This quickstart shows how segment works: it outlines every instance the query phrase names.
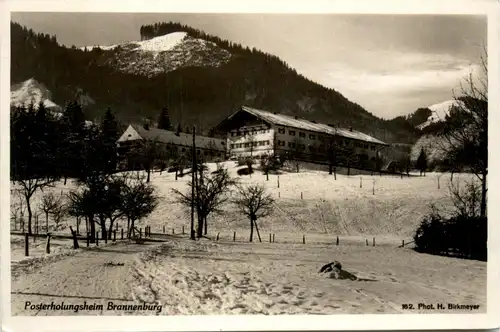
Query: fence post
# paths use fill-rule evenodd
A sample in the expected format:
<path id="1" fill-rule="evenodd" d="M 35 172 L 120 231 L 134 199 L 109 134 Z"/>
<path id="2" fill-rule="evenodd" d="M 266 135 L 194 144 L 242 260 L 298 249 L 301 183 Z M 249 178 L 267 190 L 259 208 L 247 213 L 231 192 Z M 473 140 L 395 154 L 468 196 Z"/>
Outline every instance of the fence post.
<path id="1" fill-rule="evenodd" d="M 301 199 L 303 199 L 303 192 L 301 192 Z"/>
<path id="2" fill-rule="evenodd" d="M 271 233 L 269 233 L 269 243 L 273 242 L 272 241 Z"/>
<path id="3" fill-rule="evenodd" d="M 121 240 L 123 240 L 124 236 L 124 232 L 122 227 L 121 229 Z"/>
<path id="4" fill-rule="evenodd" d="M 339 238 L 337 235 L 336 240 L 336 244 L 338 247 L 339 243 Z"/>
<path id="5" fill-rule="evenodd" d="M 373 237 L 373 246 L 375 246 L 375 237 Z"/>
<path id="6" fill-rule="evenodd" d="M 277 188 L 281 188 L 280 187 L 279 174 L 277 177 Z"/>
<path id="7" fill-rule="evenodd" d="M 142 238 L 142 228 L 140 228 L 139 231 L 139 238 Z"/>
<path id="8" fill-rule="evenodd" d="M 47 233 L 46 251 L 47 254 L 50 254 L 50 241 L 51 237 L 50 233 Z"/>
<path id="9" fill-rule="evenodd" d="M 175 230 L 176 229 L 172 228 L 172 234 L 175 235 Z"/>
<path id="10" fill-rule="evenodd" d="M 236 231 L 234 231 L 233 236 L 233 242 L 235 242 L 236 238 Z"/>
<path id="11" fill-rule="evenodd" d="M 404 238 L 402 241 L 402 247 L 404 247 Z"/>
<path id="12" fill-rule="evenodd" d="M 216 241 L 219 241 L 219 237 L 220 233 L 218 232 L 217 234 Z"/>
<path id="13" fill-rule="evenodd" d="M 303 235 L 303 244 L 305 244 L 305 235 Z"/>
<path id="14" fill-rule="evenodd" d="M 29 256 L 29 234 L 27 233 L 25 233 L 25 256 Z"/>
<path id="15" fill-rule="evenodd" d="M 280 198 L 280 192 L 278 192 L 278 198 Z"/>
<path id="16" fill-rule="evenodd" d="M 366 246 L 369 246 L 368 239 L 366 239 Z"/>
<path id="17" fill-rule="evenodd" d="M 185 230 L 183 225 L 182 227 L 182 232 L 183 236 L 185 234 Z"/>
<path id="18" fill-rule="evenodd" d="M 275 240 L 275 234 L 273 232 L 273 241 L 272 241 L 274 244 Z"/>
<path id="19" fill-rule="evenodd" d="M 362 177 L 360 177 L 360 188 L 362 188 Z"/>

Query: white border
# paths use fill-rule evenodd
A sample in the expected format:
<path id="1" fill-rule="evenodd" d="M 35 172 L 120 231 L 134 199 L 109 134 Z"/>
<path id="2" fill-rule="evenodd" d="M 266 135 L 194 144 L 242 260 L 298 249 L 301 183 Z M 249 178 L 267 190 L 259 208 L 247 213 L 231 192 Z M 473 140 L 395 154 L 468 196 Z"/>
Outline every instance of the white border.
<path id="1" fill-rule="evenodd" d="M 0 69 L 0 165 L 2 170 L 0 179 L 1 238 L 2 267 L 1 272 L 2 288 L 1 305 L 3 330 L 8 331 L 80 331 L 97 330 L 137 331 L 144 330 L 152 331 L 255 330 L 380 330 L 403 329 L 471 329 L 492 328 L 500 326 L 500 319 L 496 318 L 500 310 L 499 284 L 500 240 L 496 217 L 497 210 L 499 175 L 500 168 L 496 140 L 497 133 L 492 125 L 500 123 L 499 95 L 491 92 L 499 91 L 499 18 L 499 5 L 498 1 L 472 0 L 422 0 L 418 1 L 394 0 L 346 0 L 273 1 L 269 0 L 237 1 L 207 0 L 160 1 L 110 0 L 58 1 L 54 0 L 8 0 L 0 3 L 1 60 Z M 142 317 L 121 316 L 117 318 L 102 316 L 58 317 L 10 317 L 10 256 L 9 215 L 9 139 L 10 43 L 10 11 L 65 12 L 120 12 L 245 13 L 334 13 L 389 14 L 488 14 L 489 91 L 490 123 L 489 170 L 489 241 L 487 314 L 351 315 L 313 316 L 198 316 Z"/>

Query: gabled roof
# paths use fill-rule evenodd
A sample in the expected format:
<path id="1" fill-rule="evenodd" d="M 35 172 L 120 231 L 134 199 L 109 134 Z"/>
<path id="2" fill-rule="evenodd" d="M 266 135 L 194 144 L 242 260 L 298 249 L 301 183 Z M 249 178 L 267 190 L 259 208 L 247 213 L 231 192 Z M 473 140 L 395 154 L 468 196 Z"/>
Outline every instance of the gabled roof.
<path id="1" fill-rule="evenodd" d="M 247 112 L 267 122 L 272 124 L 296 128 L 329 135 L 334 135 L 382 145 L 388 145 L 388 144 L 364 133 L 355 130 L 351 130 L 343 128 L 334 128 L 325 124 L 317 123 L 302 119 L 280 114 L 276 114 L 269 112 L 245 106 L 242 106 L 240 110 L 229 116 L 226 120 L 230 120 L 237 113 L 242 111 Z"/>
<path id="2" fill-rule="evenodd" d="M 144 139 L 151 140 L 157 140 L 164 143 L 187 146 L 192 146 L 192 134 L 180 133 L 177 136 L 175 132 L 151 127 L 147 129 L 139 125 L 131 125 L 127 128 L 127 132 L 131 128 L 137 132 L 138 135 Z M 203 136 L 196 136 L 195 139 L 196 146 L 200 148 L 221 150 L 225 150 L 225 140 Z M 127 141 L 131 139 L 122 135 L 117 142 Z M 138 138 L 131 138 L 134 139 Z"/>

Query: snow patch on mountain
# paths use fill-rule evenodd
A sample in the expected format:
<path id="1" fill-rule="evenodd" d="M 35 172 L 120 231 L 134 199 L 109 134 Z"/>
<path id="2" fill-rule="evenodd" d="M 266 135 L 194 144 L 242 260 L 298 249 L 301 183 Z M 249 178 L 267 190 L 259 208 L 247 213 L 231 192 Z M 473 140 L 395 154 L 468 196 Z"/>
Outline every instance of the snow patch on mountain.
<path id="1" fill-rule="evenodd" d="M 135 50 L 139 50 L 155 52 L 167 51 L 170 50 L 179 44 L 188 34 L 184 32 L 176 32 L 165 35 L 146 40 L 136 43 L 140 46 Z"/>
<path id="2" fill-rule="evenodd" d="M 450 100 L 435 104 L 427 107 L 432 111 L 432 113 L 425 122 L 417 126 L 418 129 L 422 129 L 428 126 L 433 123 L 444 121 L 450 110 L 453 106 L 457 106 L 462 107 L 464 106 L 463 102 L 458 101 L 454 100 Z"/>
<path id="3" fill-rule="evenodd" d="M 51 109 L 59 110 L 62 108 L 51 100 L 51 94 L 49 90 L 42 84 L 37 81 L 33 78 L 31 78 L 25 81 L 11 86 L 11 92 L 10 105 L 15 107 L 22 106 L 27 106 L 31 103 L 33 103 L 35 108 L 38 108 L 39 103 L 42 102 L 46 108 Z"/>
<path id="4" fill-rule="evenodd" d="M 104 51 L 102 55 L 102 64 L 111 66 L 121 71 L 133 74 L 151 77 L 159 74 L 166 73 L 184 67 L 216 67 L 228 62 L 231 57 L 231 53 L 226 50 L 219 47 L 214 43 L 202 39 L 190 37 L 186 32 L 175 32 L 143 41 L 133 41 L 115 45 L 103 46 L 88 46 L 80 49 L 91 50 L 95 48 L 99 48 Z"/>

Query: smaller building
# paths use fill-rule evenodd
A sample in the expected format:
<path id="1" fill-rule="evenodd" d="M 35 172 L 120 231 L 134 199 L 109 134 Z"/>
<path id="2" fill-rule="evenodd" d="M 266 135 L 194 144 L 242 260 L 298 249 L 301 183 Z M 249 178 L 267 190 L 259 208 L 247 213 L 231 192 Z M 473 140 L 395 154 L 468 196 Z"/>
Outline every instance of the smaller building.
<path id="1" fill-rule="evenodd" d="M 138 125 L 129 125 L 117 141 L 119 155 L 121 164 L 126 163 L 127 159 L 126 157 L 129 151 L 141 141 L 146 140 L 155 141 L 164 144 L 166 148 L 170 151 L 172 156 L 190 155 L 192 150 L 193 134 L 181 133 L 156 128 L 146 125 L 142 126 Z M 222 139 L 196 135 L 195 140 L 197 155 L 201 157 L 204 161 L 210 162 L 216 159 L 224 159 L 226 156 L 226 140 Z"/>

